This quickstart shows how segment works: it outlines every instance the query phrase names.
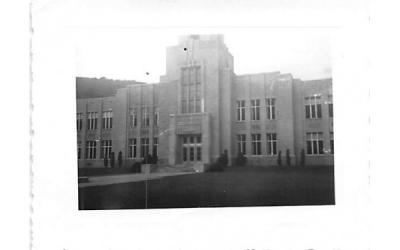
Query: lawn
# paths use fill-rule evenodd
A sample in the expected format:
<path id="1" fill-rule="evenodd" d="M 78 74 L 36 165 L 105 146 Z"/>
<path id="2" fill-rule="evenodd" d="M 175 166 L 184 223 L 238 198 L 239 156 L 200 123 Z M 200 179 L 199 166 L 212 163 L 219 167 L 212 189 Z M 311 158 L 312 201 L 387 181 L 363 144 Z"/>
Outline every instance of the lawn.
<path id="1" fill-rule="evenodd" d="M 137 182 L 93 187 L 79 188 L 79 209 L 121 209 L 166 208 L 211 207 L 258 206 L 310 205 L 330 205 L 335 204 L 333 167 L 320 166 L 311 168 L 300 168 L 296 167 L 288 168 L 240 167 L 227 168 L 224 172 L 214 172 L 168 177 L 147 181 Z M 146 195 L 146 185 L 147 187 L 147 198 Z"/>

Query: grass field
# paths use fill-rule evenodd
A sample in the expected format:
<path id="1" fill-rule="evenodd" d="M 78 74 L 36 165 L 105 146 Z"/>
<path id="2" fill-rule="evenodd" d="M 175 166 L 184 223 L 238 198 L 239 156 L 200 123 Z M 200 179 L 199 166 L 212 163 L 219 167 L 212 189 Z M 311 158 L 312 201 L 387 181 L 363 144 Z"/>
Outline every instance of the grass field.
<path id="1" fill-rule="evenodd" d="M 320 166 L 311 168 L 300 168 L 296 167 L 286 168 L 240 167 L 227 168 L 224 172 L 214 172 L 168 177 L 147 181 L 147 186 L 145 181 L 104 186 L 88 187 L 79 189 L 79 209 L 132 209 L 157 208 L 218 207 L 249 206 L 319 205 L 330 205 L 335 204 L 334 187 L 334 174 L 333 167 Z"/>

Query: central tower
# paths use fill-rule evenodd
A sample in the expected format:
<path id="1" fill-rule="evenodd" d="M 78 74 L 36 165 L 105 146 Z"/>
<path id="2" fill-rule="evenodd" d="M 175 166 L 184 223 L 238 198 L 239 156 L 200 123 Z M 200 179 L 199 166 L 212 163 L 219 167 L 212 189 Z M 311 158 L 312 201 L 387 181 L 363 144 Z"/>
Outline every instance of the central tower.
<path id="1" fill-rule="evenodd" d="M 177 113 L 170 116 L 170 130 L 169 143 L 170 149 L 169 164 L 202 164 L 212 162 L 226 149 L 231 159 L 233 145 L 232 139 L 232 121 L 233 111 L 232 106 L 233 102 L 232 98 L 233 86 L 233 58 L 225 44 L 223 35 L 189 35 L 180 37 L 178 45 L 167 47 L 166 68 L 166 75 L 161 78 L 161 82 L 176 82 Z"/>

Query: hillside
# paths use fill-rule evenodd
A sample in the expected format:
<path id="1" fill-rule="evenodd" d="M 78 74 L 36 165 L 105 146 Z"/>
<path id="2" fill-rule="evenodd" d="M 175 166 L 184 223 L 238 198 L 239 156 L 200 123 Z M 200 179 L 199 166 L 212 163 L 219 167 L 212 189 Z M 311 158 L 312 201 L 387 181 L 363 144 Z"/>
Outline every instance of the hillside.
<path id="1" fill-rule="evenodd" d="M 118 88 L 123 88 L 129 85 L 138 84 L 145 84 L 142 82 L 138 82 L 131 80 L 115 80 L 104 78 L 105 77 L 100 78 L 96 78 L 76 77 L 76 99 L 87 98 L 92 98 L 112 96 L 115 95 Z"/>

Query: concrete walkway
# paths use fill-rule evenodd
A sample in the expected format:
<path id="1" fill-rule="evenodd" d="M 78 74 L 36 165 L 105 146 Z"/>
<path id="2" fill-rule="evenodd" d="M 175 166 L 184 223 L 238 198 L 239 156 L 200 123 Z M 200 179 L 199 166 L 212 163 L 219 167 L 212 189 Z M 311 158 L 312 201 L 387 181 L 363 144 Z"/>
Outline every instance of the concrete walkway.
<path id="1" fill-rule="evenodd" d="M 183 175 L 188 174 L 196 174 L 193 172 L 182 172 L 180 173 L 155 173 L 145 174 L 141 173 L 131 174 L 111 175 L 105 176 L 97 176 L 89 177 L 89 182 L 87 183 L 79 183 L 79 188 L 94 186 L 100 186 L 116 184 L 122 183 L 137 182 L 141 181 L 161 178 L 171 176 Z"/>

